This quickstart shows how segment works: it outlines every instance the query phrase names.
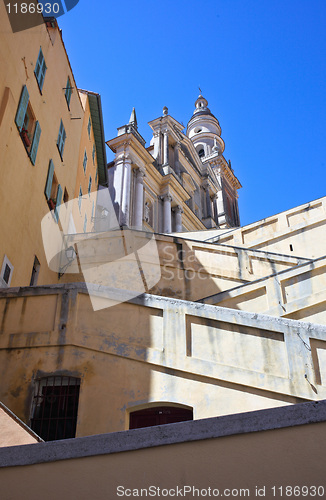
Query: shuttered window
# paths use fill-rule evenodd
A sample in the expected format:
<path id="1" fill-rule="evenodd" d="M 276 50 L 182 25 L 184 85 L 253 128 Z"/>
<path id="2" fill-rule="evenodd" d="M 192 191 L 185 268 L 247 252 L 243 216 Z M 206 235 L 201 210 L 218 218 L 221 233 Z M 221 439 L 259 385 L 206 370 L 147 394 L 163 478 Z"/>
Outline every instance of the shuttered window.
<path id="1" fill-rule="evenodd" d="M 57 146 L 62 160 L 63 156 L 64 146 L 65 146 L 66 134 L 64 126 L 62 120 L 60 122 L 59 132 L 57 142 Z"/>
<path id="2" fill-rule="evenodd" d="M 34 72 L 36 78 L 39 86 L 40 91 L 42 91 L 46 70 L 47 69 L 44 58 L 43 53 L 41 47 L 39 53 Z"/>
<path id="3" fill-rule="evenodd" d="M 90 139 L 91 127 L 91 119 L 89 116 L 88 125 L 88 135 Z"/>
<path id="4" fill-rule="evenodd" d="M 37 120 L 35 127 L 33 139 L 31 148 L 30 153 L 30 158 L 34 166 L 35 163 L 38 148 L 41 132 L 41 128 L 38 121 Z"/>
<path id="5" fill-rule="evenodd" d="M 19 130 L 19 132 L 21 132 L 24 122 L 27 109 L 29 100 L 29 94 L 26 85 L 24 85 L 22 91 L 17 111 L 15 121 L 17 126 Z"/>
<path id="6" fill-rule="evenodd" d="M 86 173 L 87 162 L 88 160 L 86 150 L 85 150 L 84 154 L 83 165 L 84 173 Z"/>
<path id="7" fill-rule="evenodd" d="M 50 199 L 51 195 L 52 185 L 53 181 L 54 169 L 54 165 L 52 159 L 50 159 L 47 178 L 45 189 L 45 195 L 48 201 Z"/>
<path id="8" fill-rule="evenodd" d="M 78 204 L 80 212 L 81 211 L 82 199 L 83 194 L 82 192 L 82 188 L 80 187 L 78 199 Z"/>
<path id="9" fill-rule="evenodd" d="M 15 121 L 26 150 L 28 154 L 33 165 L 35 164 L 40 138 L 41 132 L 41 128 L 39 123 L 36 119 L 29 101 L 29 93 L 26 86 L 24 84 L 21 94 L 15 119 Z"/>
<path id="10" fill-rule="evenodd" d="M 69 109 L 71 97 L 72 93 L 72 89 L 70 79 L 68 76 L 65 92 L 65 96 L 68 107 Z"/>
<path id="11" fill-rule="evenodd" d="M 60 206 L 62 201 L 63 191 L 60 184 L 59 183 L 57 193 L 56 204 L 54 212 L 54 216 L 56 221 L 58 221 L 59 216 Z"/>
<path id="12" fill-rule="evenodd" d="M 93 145 L 92 156 L 93 164 L 95 164 L 95 144 Z"/>

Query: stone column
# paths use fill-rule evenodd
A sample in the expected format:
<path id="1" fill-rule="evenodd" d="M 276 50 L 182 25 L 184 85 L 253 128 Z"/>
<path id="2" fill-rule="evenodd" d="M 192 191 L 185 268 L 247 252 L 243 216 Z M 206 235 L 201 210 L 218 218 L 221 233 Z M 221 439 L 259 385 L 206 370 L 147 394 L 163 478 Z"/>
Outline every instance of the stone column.
<path id="1" fill-rule="evenodd" d="M 123 171 L 122 190 L 121 197 L 120 217 L 119 224 L 125 226 L 129 226 L 130 216 L 130 202 L 131 180 L 131 160 L 126 154 L 123 158 L 123 163 L 122 167 Z"/>
<path id="2" fill-rule="evenodd" d="M 138 229 L 142 229 L 143 211 L 143 182 L 145 174 L 142 170 L 138 169 L 134 171 L 135 173 L 135 191 L 134 214 L 134 226 Z"/>
<path id="3" fill-rule="evenodd" d="M 218 212 L 217 201 L 218 197 L 217 193 L 215 193 L 212 198 L 213 202 L 214 215 L 214 219 L 216 223 L 217 225 L 218 223 Z"/>
<path id="4" fill-rule="evenodd" d="M 163 209 L 163 232 L 166 233 L 171 233 L 172 231 L 171 207 L 172 197 L 168 194 L 163 196 L 163 200 L 164 204 Z"/>
<path id="5" fill-rule="evenodd" d="M 169 143 L 168 141 L 169 135 L 167 130 L 166 129 L 163 133 L 163 165 L 168 165 L 169 163 Z"/>
<path id="6" fill-rule="evenodd" d="M 176 232 L 182 232 L 182 216 L 183 210 L 181 206 L 179 205 L 177 205 L 174 210 L 175 212 L 176 228 Z"/>
<path id="7" fill-rule="evenodd" d="M 179 142 L 177 143 L 176 144 L 174 150 L 174 161 L 175 171 L 178 176 L 180 175 L 180 168 L 179 157 L 179 153 L 181 145 Z"/>
<path id="8" fill-rule="evenodd" d="M 206 199 L 207 215 L 205 215 L 209 218 L 212 218 L 212 211 L 211 200 L 209 190 L 209 184 L 207 184 L 205 185 L 206 195 Z"/>

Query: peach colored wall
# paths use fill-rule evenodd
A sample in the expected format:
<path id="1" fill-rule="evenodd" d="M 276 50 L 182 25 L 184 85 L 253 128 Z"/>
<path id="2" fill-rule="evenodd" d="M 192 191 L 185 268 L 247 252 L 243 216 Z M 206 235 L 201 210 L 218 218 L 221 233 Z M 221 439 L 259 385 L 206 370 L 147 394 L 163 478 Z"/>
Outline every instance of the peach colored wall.
<path id="1" fill-rule="evenodd" d="M 295 498 L 285 494 L 285 487 L 322 486 L 326 492 L 325 475 L 326 424 L 322 422 L 294 427 L 235 435 L 198 441 L 182 443 L 106 455 L 75 459 L 25 466 L 4 468 L 0 469 L 1 498 L 5 500 L 22 498 L 29 500 L 40 498 L 69 500 L 73 498 L 80 500 L 109 500 L 119 498 L 117 487 L 137 489 L 140 498 L 140 489 L 152 487 L 163 489 L 174 489 L 185 486 L 195 487 L 200 490 L 219 489 L 221 496 L 248 498 L 257 498 L 261 496 L 267 500 L 286 497 Z M 187 494 L 183 498 L 214 498 L 212 494 Z M 278 488 L 273 496 L 273 487 L 283 487 L 282 497 Z M 173 492 L 165 498 L 173 498 Z M 260 492 L 260 496 L 256 492 L 256 486 Z M 313 498 L 322 498 L 317 495 Z"/>
<path id="2" fill-rule="evenodd" d="M 0 447 L 12 446 L 26 444 L 30 444 L 38 442 L 37 438 L 35 437 L 26 430 L 16 421 L 2 408 L 0 406 Z"/>
<path id="3" fill-rule="evenodd" d="M 81 169 L 84 177 L 83 167 L 78 158 L 78 152 L 86 148 L 80 144 L 83 130 L 83 142 L 85 137 L 84 111 L 59 29 L 47 29 L 45 24 L 20 32 L 12 33 L 4 4 L 0 3 L 0 64 L 5 70 L 0 72 L 0 154 L 3 167 L 0 174 L 0 197 L 2 210 L 7 215 L 0 220 L 0 268 L 6 255 L 14 268 L 12 276 L 11 286 L 29 285 L 35 255 L 41 264 L 37 284 L 52 283 L 58 282 L 58 274 L 49 270 L 44 253 L 41 231 L 41 219 L 50 211 L 44 192 L 48 172 L 49 160 L 52 159 L 55 167 L 54 173 L 63 190 L 67 191 L 70 200 L 75 196 L 77 172 Z M 42 128 L 35 165 L 31 162 L 19 133 L 15 120 L 22 90 L 25 84 L 29 93 L 29 101 L 36 119 Z M 40 92 L 34 71 L 41 46 L 47 68 L 42 92 Z M 62 160 L 56 146 L 61 118 L 66 131 L 66 139 Z M 73 89 L 69 109 L 65 97 L 65 91 L 68 75 Z M 90 152 L 89 161 L 95 185 L 95 169 Z M 91 142 L 87 136 L 87 148 L 91 149 Z"/>

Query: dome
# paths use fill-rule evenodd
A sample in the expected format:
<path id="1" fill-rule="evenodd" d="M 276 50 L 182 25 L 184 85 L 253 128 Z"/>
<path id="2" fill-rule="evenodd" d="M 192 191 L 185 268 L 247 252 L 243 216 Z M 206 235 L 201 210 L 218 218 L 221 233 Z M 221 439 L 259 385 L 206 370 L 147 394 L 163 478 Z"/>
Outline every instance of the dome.
<path id="1" fill-rule="evenodd" d="M 187 135 L 192 141 L 197 151 L 201 157 L 207 156 L 215 151 L 221 154 L 224 150 L 224 143 L 220 136 L 221 136 L 221 129 L 217 118 L 213 115 L 208 107 L 208 102 L 200 93 L 195 103 L 195 109 L 192 116 L 187 125 Z"/>

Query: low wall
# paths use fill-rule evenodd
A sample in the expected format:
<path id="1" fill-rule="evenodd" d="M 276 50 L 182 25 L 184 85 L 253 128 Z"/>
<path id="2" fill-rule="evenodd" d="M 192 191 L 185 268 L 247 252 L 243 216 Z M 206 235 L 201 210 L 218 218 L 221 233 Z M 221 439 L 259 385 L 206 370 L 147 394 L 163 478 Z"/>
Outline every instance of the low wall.
<path id="1" fill-rule="evenodd" d="M 81 378 L 77 428 L 78 436 L 129 429 L 129 412 L 152 404 L 163 403 L 181 404 L 194 409 L 194 419 L 203 418 L 326 398 L 326 327 L 197 303 L 146 295 L 94 312 L 86 288 L 81 283 L 5 290 L 0 292 L 1 335 L 0 340 L 0 399 L 28 424 L 30 416 L 31 396 L 36 379 L 42 376 L 56 374 Z M 101 290 L 101 299 L 105 301 L 105 291 Z"/>
<path id="2" fill-rule="evenodd" d="M 262 497 L 268 499 L 288 497 L 324 498 L 326 490 L 325 478 L 326 438 L 326 405 L 324 401 L 218 418 L 182 423 L 77 439 L 0 449 L 0 479 L 2 500 L 46 498 L 50 500 L 77 498 L 81 500 L 93 498 L 104 500 L 122 497 L 143 497 L 147 496 L 196 498 L 224 496 L 253 498 Z"/>

